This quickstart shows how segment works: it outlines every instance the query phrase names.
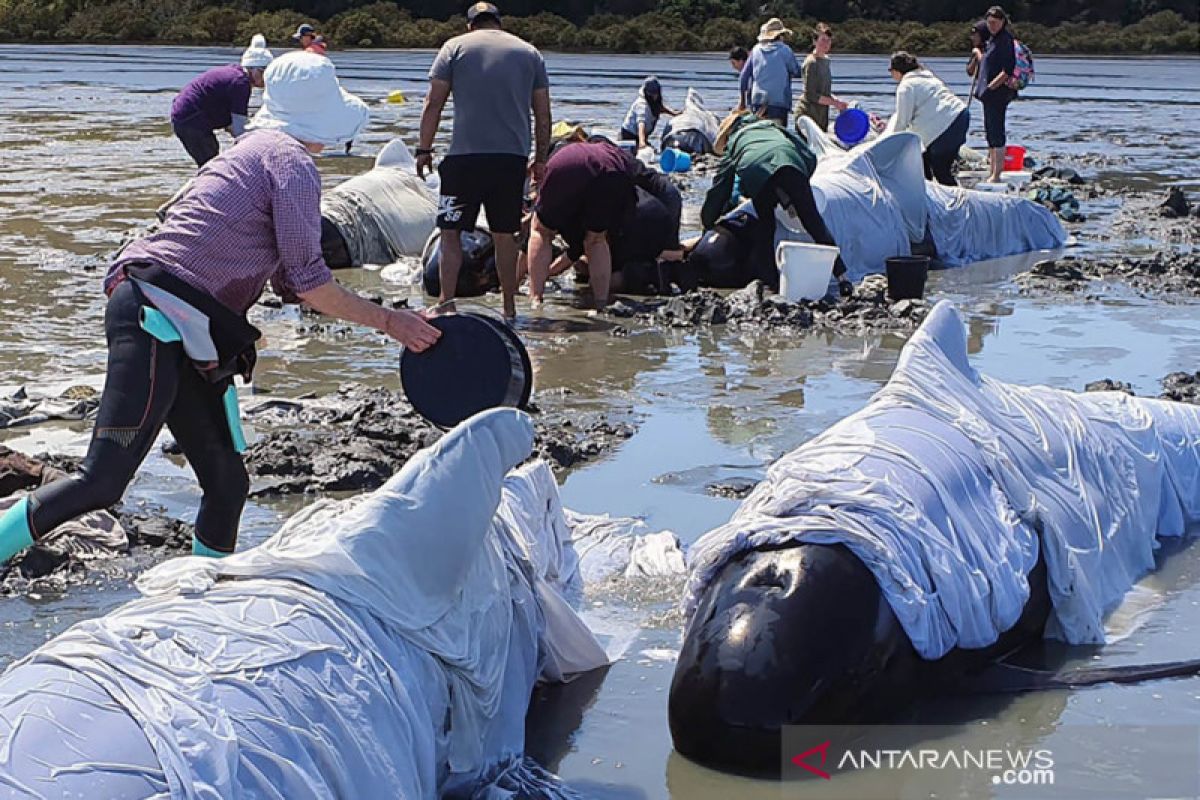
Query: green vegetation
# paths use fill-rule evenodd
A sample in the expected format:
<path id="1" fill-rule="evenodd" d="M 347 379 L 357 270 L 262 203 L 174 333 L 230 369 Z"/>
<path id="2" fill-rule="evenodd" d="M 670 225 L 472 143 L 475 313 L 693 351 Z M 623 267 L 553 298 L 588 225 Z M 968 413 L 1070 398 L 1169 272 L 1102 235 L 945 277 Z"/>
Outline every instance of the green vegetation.
<path id="1" fill-rule="evenodd" d="M 837 51 L 851 53 L 884 53 L 903 48 L 922 55 L 964 52 L 968 19 L 978 19 L 990 3 L 967 0 L 695 0 L 560 0 L 556 2 L 502 1 L 506 28 L 546 50 L 629 52 L 723 50 L 735 45 L 752 45 L 764 12 L 781 15 L 798 34 L 795 47 L 805 50 L 808 32 L 818 18 L 834 22 Z M 242 45 L 256 32 L 264 33 L 272 47 L 283 47 L 299 22 L 315 22 L 335 47 L 433 48 L 465 29 L 461 14 L 445 19 L 448 7 L 460 5 L 439 0 L 364 3 L 360 0 L 245 0 L 219 5 L 194 0 L 0 0 L 0 41 L 117 42 Z M 1195 0 L 1053 0 L 1046 2 L 1019 0 L 1004 4 L 1014 16 L 1016 34 L 1038 54 L 1065 53 L 1200 53 L 1200 33 Z M 298 10 L 279 8 L 286 3 Z"/>

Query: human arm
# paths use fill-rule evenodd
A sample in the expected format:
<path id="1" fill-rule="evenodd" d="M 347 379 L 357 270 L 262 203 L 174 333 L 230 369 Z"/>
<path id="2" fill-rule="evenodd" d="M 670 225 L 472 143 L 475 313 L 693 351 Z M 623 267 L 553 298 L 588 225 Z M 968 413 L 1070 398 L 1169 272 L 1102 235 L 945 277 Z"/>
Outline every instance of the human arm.
<path id="1" fill-rule="evenodd" d="M 552 129 L 551 102 L 548 88 L 535 89 L 532 98 L 532 108 L 534 117 L 535 151 L 530 173 L 535 184 L 539 183 L 544 179 L 546 163 L 548 159 Z"/>
<path id="2" fill-rule="evenodd" d="M 385 333 L 415 352 L 420 352 L 434 345 L 441 334 L 420 315 L 407 309 L 388 309 L 372 302 L 346 289 L 332 279 L 326 283 L 299 294 L 299 298 L 318 312 L 350 322 L 367 326 Z"/>
<path id="3" fill-rule="evenodd" d="M 743 111 L 748 107 L 749 97 L 753 80 L 753 61 L 748 58 L 739 75 L 739 104 L 736 110 Z"/>
<path id="4" fill-rule="evenodd" d="M 639 119 L 638 122 L 637 132 L 638 148 L 640 150 L 649 146 L 647 132 L 647 126 L 644 120 Z"/>
<path id="5" fill-rule="evenodd" d="M 432 171 L 432 155 L 433 141 L 437 131 L 445 104 L 450 94 L 451 84 L 447 81 L 435 78 L 430 80 L 430 88 L 425 97 L 420 123 L 418 147 L 415 159 L 417 175 L 423 179 L 426 173 Z"/>
<path id="6" fill-rule="evenodd" d="M 975 77 L 977 73 L 983 56 L 981 50 L 978 48 L 973 48 L 969 59 L 966 66 L 966 74 L 971 77 Z"/>
<path id="7" fill-rule="evenodd" d="M 896 109 L 884 131 L 885 135 L 897 132 L 907 131 L 911 126 L 915 110 L 915 100 L 914 93 L 910 86 L 906 86 L 903 79 L 897 88 L 896 99 Z"/>
<path id="8" fill-rule="evenodd" d="M 702 227 L 707 230 L 712 228 L 730 203 L 736 174 L 736 163 L 726 155 L 721 161 L 711 187 L 706 195 L 701 212 Z"/>

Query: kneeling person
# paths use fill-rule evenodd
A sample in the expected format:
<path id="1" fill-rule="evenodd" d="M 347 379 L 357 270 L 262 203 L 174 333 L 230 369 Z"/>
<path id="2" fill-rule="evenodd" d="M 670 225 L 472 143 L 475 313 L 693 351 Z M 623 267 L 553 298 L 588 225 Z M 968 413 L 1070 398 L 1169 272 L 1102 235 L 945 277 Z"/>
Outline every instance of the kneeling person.
<path id="1" fill-rule="evenodd" d="M 607 303 L 612 275 L 612 257 L 607 234 L 619 228 L 636 201 L 633 169 L 625 154 L 611 142 L 599 140 L 569 144 L 563 147 L 549 160 L 534 211 L 530 244 L 531 298 L 536 305 L 543 301 L 545 286 L 553 256 L 552 241 L 557 232 L 583 229 L 583 253 L 587 256 L 595 306 L 600 309 Z"/>

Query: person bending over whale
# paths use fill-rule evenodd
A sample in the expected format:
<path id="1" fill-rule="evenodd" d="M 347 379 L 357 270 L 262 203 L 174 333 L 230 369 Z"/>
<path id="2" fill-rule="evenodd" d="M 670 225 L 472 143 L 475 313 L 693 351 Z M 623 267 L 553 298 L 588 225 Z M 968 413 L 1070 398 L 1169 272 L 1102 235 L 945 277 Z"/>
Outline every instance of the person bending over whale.
<path id="1" fill-rule="evenodd" d="M 108 298 L 105 320 L 108 349 L 107 377 L 88 452 L 77 476 L 42 487 L 0 517 L 0 563 L 53 532 L 56 526 L 85 512 L 116 505 L 165 423 L 170 428 L 203 488 L 193 547 L 195 553 L 217 556 L 233 553 L 248 485 L 237 418 L 234 375 L 251 376 L 259 333 L 245 318 L 269 281 L 286 300 L 301 300 L 321 312 L 383 331 L 418 352 L 433 345 L 440 333 L 415 312 L 382 308 L 338 286 L 320 255 L 320 179 L 311 155 L 354 136 L 366 123 L 367 111 L 361 100 L 342 91 L 330 60 L 298 51 L 276 59 L 267 70 L 264 105 L 251 124 L 252 131 L 207 166 L 169 210 L 160 229 L 125 248 L 110 267 L 103 286 Z"/>
<path id="2" fill-rule="evenodd" d="M 554 256 L 552 242 L 556 233 L 580 228 L 585 232 L 583 247 L 588 259 L 595 306 L 602 309 L 608 302 L 612 270 L 612 257 L 607 234 L 618 227 L 636 202 L 635 183 L 629 157 L 618 147 L 604 138 L 586 142 L 574 142 L 564 146 L 549 159 L 534 210 L 529 251 L 530 289 L 531 300 L 536 307 L 543 302 L 545 285 Z"/>
<path id="3" fill-rule="evenodd" d="M 262 34 L 256 34 L 242 56 L 239 64 L 232 64 L 208 70 L 186 84 L 173 101 L 170 115 L 173 131 L 198 167 L 202 167 L 219 153 L 220 147 L 214 131 L 225 128 L 235 138 L 243 134 L 247 123 L 249 101 L 253 88 L 262 88 L 264 71 L 274 58 Z"/>
<path id="4" fill-rule="evenodd" d="M 818 210 L 809 180 L 816 167 L 816 157 L 803 139 L 796 133 L 752 114 L 735 114 L 725 119 L 715 149 L 722 157 L 701 211 L 701 221 L 705 230 L 711 230 L 734 201 L 735 180 L 740 186 L 740 194 L 752 198 L 759 224 L 755 226 L 756 240 L 752 255 L 752 269 L 756 277 L 778 291 L 779 276 L 774 257 L 775 211 L 780 204 L 797 217 L 816 243 L 833 246 L 835 242 Z M 843 295 L 852 293 L 852 286 L 845 276 L 846 267 L 839 255 L 832 269 Z"/>

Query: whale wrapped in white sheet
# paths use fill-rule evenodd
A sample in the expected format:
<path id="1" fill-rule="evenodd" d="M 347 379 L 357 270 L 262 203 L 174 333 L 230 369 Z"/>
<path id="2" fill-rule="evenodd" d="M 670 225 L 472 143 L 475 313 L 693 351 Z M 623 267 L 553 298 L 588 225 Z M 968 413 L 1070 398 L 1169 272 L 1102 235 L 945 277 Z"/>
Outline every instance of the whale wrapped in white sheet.
<path id="1" fill-rule="evenodd" d="M 342 502 L 322 501 L 299 513 L 262 545 L 219 561 L 188 557 L 169 561 L 145 573 L 138 586 L 147 596 L 98 619 L 80 623 L 17 663 L 0 678 L 0 796 L 176 797 L 416 797 L 533 792 L 552 798 L 569 793 L 522 756 L 528 697 L 539 675 L 555 678 L 607 664 L 606 654 L 563 596 L 579 593 L 579 574 L 553 477 L 541 462 L 510 472 L 532 452 L 533 426 L 523 413 L 503 408 L 477 415 L 416 456 L 380 490 Z"/>

